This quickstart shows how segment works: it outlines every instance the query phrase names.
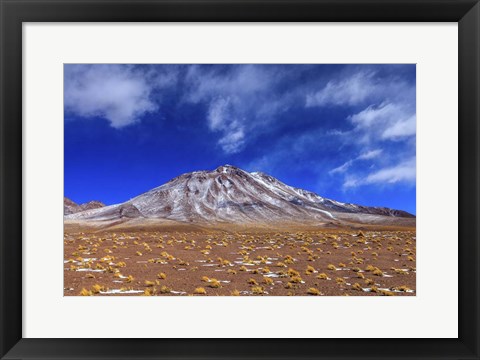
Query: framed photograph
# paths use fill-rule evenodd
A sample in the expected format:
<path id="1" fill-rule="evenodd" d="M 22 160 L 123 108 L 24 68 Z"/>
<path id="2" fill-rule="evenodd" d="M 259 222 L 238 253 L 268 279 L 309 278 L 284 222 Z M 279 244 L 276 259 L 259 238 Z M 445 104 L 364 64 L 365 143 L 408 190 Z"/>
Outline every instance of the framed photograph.
<path id="1" fill-rule="evenodd" d="M 169 1 L 29 2 L 1 1 L 1 214 L 1 308 L 0 358 L 242 358 L 479 358 L 479 280 L 478 187 L 480 7 L 477 1 L 381 1 L 303 2 Z"/>
<path id="2" fill-rule="evenodd" d="M 416 288 L 415 154 L 416 108 L 415 64 L 78 64 L 64 64 L 65 133 L 64 140 L 64 296 L 377 296 L 414 296 Z M 95 200 L 79 204 L 71 199 L 86 199 L 92 195 L 109 203 Z M 391 207 L 357 205 L 361 202 L 380 202 Z M 320 189 L 342 201 L 318 195 Z M 117 185 L 120 170 L 122 179 Z"/>

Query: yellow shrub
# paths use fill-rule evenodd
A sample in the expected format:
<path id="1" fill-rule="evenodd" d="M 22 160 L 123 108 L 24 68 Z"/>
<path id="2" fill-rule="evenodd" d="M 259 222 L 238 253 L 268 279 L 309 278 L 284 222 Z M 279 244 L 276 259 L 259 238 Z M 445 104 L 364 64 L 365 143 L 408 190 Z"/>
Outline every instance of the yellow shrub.
<path id="1" fill-rule="evenodd" d="M 165 273 L 161 272 L 162 273 L 157 274 L 157 277 L 160 279 L 166 279 L 166 277 L 167 277 Z"/>
<path id="2" fill-rule="evenodd" d="M 303 281 L 301 277 L 297 276 L 292 277 L 290 280 L 292 283 L 302 283 L 302 281 Z"/>
<path id="3" fill-rule="evenodd" d="M 212 288 L 219 288 L 221 287 L 221 283 L 218 280 L 214 279 L 210 279 L 209 285 L 208 286 Z"/>
<path id="4" fill-rule="evenodd" d="M 97 284 L 96 284 L 92 286 L 92 292 L 93 294 L 97 294 L 100 293 L 100 292 L 105 290 L 104 286 Z"/>
<path id="5" fill-rule="evenodd" d="M 172 292 L 171 291 L 171 289 L 166 286 L 162 286 L 160 289 L 160 293 L 164 294 Z"/>
<path id="6" fill-rule="evenodd" d="M 268 285 L 272 285 L 274 283 L 273 279 L 269 278 L 270 277 L 265 277 L 264 279 L 264 283 Z"/>
<path id="7" fill-rule="evenodd" d="M 91 296 L 93 295 L 92 291 L 90 291 L 84 288 L 83 287 L 80 293 L 81 296 Z"/>
<path id="8" fill-rule="evenodd" d="M 253 294 L 258 295 L 259 295 L 264 293 L 264 289 L 262 287 L 258 286 L 254 286 L 253 288 L 252 286 L 252 290 L 251 288 Z"/>
<path id="9" fill-rule="evenodd" d="M 361 285 L 357 283 L 353 284 L 352 288 L 359 291 L 363 291 L 363 289 Z"/>
<path id="10" fill-rule="evenodd" d="M 321 295 L 321 293 L 318 289 L 311 287 L 313 288 L 309 288 L 307 291 L 308 294 L 316 296 Z"/>

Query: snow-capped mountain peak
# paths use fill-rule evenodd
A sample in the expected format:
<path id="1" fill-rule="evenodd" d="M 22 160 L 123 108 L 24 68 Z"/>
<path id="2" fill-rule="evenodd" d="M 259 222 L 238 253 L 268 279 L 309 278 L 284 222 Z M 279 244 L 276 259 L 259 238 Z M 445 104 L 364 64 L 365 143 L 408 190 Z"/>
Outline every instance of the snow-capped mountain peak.
<path id="1" fill-rule="evenodd" d="M 340 224 L 352 219 L 356 222 L 380 221 L 386 218 L 414 218 L 414 216 L 402 211 L 383 208 L 375 208 L 343 203 L 324 198 L 312 192 L 287 185 L 270 175 L 260 172 L 248 172 L 234 166 L 226 164 L 218 167 L 214 170 L 197 171 L 180 175 L 162 185 L 136 197 L 124 203 L 81 212 L 67 216 L 66 219 L 86 219 L 109 220 L 123 218 L 159 218 L 191 223 L 276 223 L 282 222 L 323 224 L 328 223 Z"/>

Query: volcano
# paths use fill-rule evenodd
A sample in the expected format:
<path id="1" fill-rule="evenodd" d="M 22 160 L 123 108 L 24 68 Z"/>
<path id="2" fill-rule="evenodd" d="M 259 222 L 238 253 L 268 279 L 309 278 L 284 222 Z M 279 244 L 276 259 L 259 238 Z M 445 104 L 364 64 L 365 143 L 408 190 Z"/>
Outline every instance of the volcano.
<path id="1" fill-rule="evenodd" d="M 383 207 L 372 207 L 340 202 L 322 197 L 315 193 L 290 186 L 267 174 L 260 172 L 248 172 L 232 165 L 224 165 L 210 171 L 197 171 L 180 175 L 162 185 L 123 203 L 94 209 L 89 209 L 64 216 L 66 220 L 96 220 L 161 219 L 194 224 L 309 224 L 331 226 L 346 226 L 354 224 L 374 224 L 415 226 L 415 216 L 407 212 Z"/>

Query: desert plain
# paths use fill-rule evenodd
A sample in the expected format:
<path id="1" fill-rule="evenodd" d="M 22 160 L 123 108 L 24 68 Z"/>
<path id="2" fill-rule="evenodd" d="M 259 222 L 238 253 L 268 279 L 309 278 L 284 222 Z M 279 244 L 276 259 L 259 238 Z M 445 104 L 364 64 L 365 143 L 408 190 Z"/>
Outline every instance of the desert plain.
<path id="1" fill-rule="evenodd" d="M 86 223 L 66 221 L 64 231 L 64 296 L 306 296 L 411 296 L 416 294 L 416 228 L 372 225 L 354 229 L 326 228 L 307 226 L 256 227 L 252 226 L 225 226 L 205 227 L 187 224 L 131 222 L 127 224 L 113 225 L 106 228 L 91 222 Z"/>

